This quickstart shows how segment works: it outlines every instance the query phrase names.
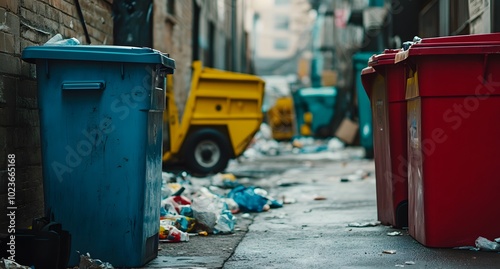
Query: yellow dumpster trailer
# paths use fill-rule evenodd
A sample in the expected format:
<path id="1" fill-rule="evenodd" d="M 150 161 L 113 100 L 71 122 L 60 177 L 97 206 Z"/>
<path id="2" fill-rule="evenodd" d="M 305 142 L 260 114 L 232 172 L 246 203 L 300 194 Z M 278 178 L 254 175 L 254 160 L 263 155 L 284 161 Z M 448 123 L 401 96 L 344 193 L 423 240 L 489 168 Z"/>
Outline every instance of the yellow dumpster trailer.
<path id="1" fill-rule="evenodd" d="M 262 103 L 264 92 L 264 81 L 253 75 L 225 71 L 204 67 L 200 61 L 194 61 L 193 67 L 190 94 L 187 99 L 182 117 L 180 117 L 176 104 L 172 83 L 167 82 L 166 102 L 167 106 L 164 116 L 165 131 L 163 163 L 167 166 L 171 164 L 182 164 L 191 174 L 200 175 L 214 174 L 222 171 L 227 167 L 228 161 L 241 155 L 252 141 L 255 134 L 259 129 L 263 120 Z"/>

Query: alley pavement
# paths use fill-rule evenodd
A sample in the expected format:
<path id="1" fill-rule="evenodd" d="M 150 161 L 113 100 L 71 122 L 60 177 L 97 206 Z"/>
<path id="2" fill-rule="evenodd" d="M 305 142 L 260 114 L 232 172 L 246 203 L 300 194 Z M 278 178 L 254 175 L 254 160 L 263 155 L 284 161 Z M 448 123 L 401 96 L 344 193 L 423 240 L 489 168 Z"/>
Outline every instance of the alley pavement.
<path id="1" fill-rule="evenodd" d="M 158 258 L 148 264 L 143 268 L 399 268 L 500 268 L 500 253 L 491 252 L 450 249 L 427 248 L 413 239 L 405 229 L 397 229 L 377 224 L 377 217 L 374 164 L 373 160 L 363 158 L 364 154 L 363 149 L 350 147 L 341 150 L 306 153 L 292 153 L 273 156 L 255 155 L 232 162 L 226 171 L 234 174 L 246 185 L 260 186 L 268 191 L 270 196 L 285 202 L 284 207 L 259 213 L 243 214 L 236 214 L 237 222 L 235 233 L 231 235 L 192 236 L 189 242 L 161 244 Z M 208 184 L 207 179 L 192 179 L 199 184 Z M 356 225 L 369 227 L 351 227 Z"/>

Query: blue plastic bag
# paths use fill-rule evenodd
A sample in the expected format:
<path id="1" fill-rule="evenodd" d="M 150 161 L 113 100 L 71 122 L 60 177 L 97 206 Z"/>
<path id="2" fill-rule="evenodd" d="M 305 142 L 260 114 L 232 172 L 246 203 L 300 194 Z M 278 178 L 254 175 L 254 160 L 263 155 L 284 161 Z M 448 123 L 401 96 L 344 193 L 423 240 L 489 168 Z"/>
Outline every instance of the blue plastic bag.
<path id="1" fill-rule="evenodd" d="M 268 200 L 267 198 L 255 193 L 255 187 L 250 187 L 238 186 L 228 193 L 228 197 L 233 199 L 238 205 L 241 211 L 246 212 L 262 212 L 265 205 L 267 204 Z"/>

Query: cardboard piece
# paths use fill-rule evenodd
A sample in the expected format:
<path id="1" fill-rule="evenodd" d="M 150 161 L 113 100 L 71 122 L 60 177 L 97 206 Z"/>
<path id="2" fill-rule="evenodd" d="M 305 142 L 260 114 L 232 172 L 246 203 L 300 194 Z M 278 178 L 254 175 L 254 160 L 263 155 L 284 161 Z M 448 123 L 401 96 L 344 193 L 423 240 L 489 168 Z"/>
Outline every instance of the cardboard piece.
<path id="1" fill-rule="evenodd" d="M 335 136 L 344 142 L 348 144 L 352 144 L 354 141 L 359 128 L 359 126 L 358 122 L 352 121 L 352 120 L 348 118 L 344 118 L 342 121 L 335 134 Z"/>

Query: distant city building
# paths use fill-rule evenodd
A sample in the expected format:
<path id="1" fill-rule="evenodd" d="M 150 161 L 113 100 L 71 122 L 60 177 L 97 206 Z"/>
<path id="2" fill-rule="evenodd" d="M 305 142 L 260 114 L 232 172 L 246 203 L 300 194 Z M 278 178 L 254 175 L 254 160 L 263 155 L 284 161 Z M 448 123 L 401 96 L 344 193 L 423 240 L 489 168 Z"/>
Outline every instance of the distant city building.
<path id="1" fill-rule="evenodd" d="M 250 26 L 253 31 L 252 50 L 256 74 L 261 75 L 281 75 L 296 74 L 298 62 L 301 56 L 310 50 L 311 32 L 315 17 L 308 0 L 254 0 L 249 2 L 249 8 L 252 15 L 251 17 Z"/>

